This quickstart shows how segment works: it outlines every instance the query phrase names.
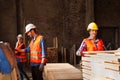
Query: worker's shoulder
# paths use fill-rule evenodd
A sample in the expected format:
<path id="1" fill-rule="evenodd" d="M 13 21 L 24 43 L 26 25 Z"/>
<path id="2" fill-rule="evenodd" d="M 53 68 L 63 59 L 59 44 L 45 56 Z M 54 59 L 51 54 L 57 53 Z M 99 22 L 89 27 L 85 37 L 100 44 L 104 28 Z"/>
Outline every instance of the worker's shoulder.
<path id="1" fill-rule="evenodd" d="M 84 38 L 83 41 L 89 40 L 89 38 Z"/>
<path id="2" fill-rule="evenodd" d="M 44 36 L 42 35 L 38 35 L 39 38 L 44 38 Z"/>
<path id="3" fill-rule="evenodd" d="M 99 41 L 103 41 L 104 40 L 100 38 L 96 39 Z"/>
<path id="4" fill-rule="evenodd" d="M 42 35 L 39 35 L 38 37 L 39 39 L 46 40 L 46 37 Z"/>

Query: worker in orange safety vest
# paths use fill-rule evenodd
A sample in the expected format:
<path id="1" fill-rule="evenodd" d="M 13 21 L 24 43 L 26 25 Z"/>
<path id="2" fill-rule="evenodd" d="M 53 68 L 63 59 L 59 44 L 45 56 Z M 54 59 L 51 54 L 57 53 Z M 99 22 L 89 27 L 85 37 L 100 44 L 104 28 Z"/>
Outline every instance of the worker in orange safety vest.
<path id="1" fill-rule="evenodd" d="M 85 56 L 85 52 L 84 54 L 83 51 L 103 51 L 105 48 L 104 44 L 102 40 L 103 39 L 98 39 L 97 36 L 98 27 L 96 23 L 94 22 L 92 22 L 88 25 L 87 30 L 88 31 L 90 36 L 89 37 L 84 39 L 81 44 L 79 48 L 76 53 L 77 56 Z"/>
<path id="2" fill-rule="evenodd" d="M 28 24 L 27 24 L 25 28 L 26 32 L 25 32 L 30 38 L 31 36 L 31 40 L 30 43 L 27 48 L 26 48 L 23 50 L 15 49 L 20 52 L 25 52 L 30 53 L 30 61 L 32 76 L 33 80 L 43 80 L 43 74 L 42 76 L 43 72 L 43 70 L 45 63 L 46 65 L 47 60 L 46 45 L 45 41 L 45 37 L 41 35 L 38 34 L 36 30 L 36 26 L 34 24 L 30 23 Z"/>
<path id="3" fill-rule="evenodd" d="M 27 61 L 25 52 L 21 52 L 15 51 L 16 58 L 18 67 L 20 74 L 20 80 L 23 80 L 24 75 L 26 79 L 29 80 L 29 79 L 23 68 L 24 68 L 25 62 Z M 15 49 L 24 49 L 25 48 L 25 44 L 23 42 L 23 38 L 22 34 L 20 34 L 17 36 L 17 40 L 16 44 Z"/>

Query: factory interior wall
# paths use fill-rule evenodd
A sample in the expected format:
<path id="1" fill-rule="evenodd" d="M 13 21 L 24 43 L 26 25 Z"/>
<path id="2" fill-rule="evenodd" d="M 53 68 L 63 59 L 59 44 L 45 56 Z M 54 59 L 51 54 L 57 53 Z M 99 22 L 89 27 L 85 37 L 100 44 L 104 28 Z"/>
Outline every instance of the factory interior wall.
<path id="1" fill-rule="evenodd" d="M 0 17 L 1 15 L 0 22 L 1 27 L 0 36 L 0 40 L 10 42 L 11 46 L 14 47 L 16 40 L 16 35 L 20 33 L 22 33 L 26 38 L 25 31 L 25 25 L 29 23 L 32 23 L 36 25 L 38 29 L 38 32 L 46 37 L 47 45 L 48 47 L 53 46 L 53 39 L 54 37 L 58 37 L 58 41 L 59 49 L 60 51 L 61 46 L 65 47 L 69 50 L 74 44 L 78 47 L 77 48 L 79 47 L 83 39 L 84 38 L 88 37 L 88 33 L 86 30 L 87 26 L 89 22 L 94 21 L 97 23 L 100 28 L 100 35 L 102 35 L 101 37 L 105 39 L 105 43 L 107 46 L 109 42 L 112 43 L 114 49 L 118 48 L 120 45 L 119 37 L 120 33 L 119 34 L 120 26 L 120 15 L 119 17 L 120 11 L 120 4 L 119 6 L 120 1 L 118 0 L 108 0 L 104 1 L 98 0 L 53 0 L 1 0 L 0 3 L 0 11 L 1 9 Z M 27 40 L 25 37 L 25 41 L 27 42 Z M 107 35 L 108 36 L 108 35 L 110 36 L 106 38 Z M 107 31 L 107 34 L 104 33 Z M 109 35 L 110 33 L 112 36 Z M 91 6 L 91 8 L 88 7 Z"/>

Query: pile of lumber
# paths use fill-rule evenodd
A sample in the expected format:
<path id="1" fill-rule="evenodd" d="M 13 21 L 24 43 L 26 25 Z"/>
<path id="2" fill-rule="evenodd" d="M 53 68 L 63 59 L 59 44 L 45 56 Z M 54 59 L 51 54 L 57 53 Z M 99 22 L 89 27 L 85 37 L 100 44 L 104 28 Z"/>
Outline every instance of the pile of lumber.
<path id="1" fill-rule="evenodd" d="M 54 63 L 58 62 L 58 53 L 57 48 L 53 47 L 48 47 L 47 49 L 47 53 L 48 63 Z"/>
<path id="2" fill-rule="evenodd" d="M 53 47 L 47 47 L 47 53 L 48 63 L 57 63 L 58 61 L 58 39 L 59 38 L 55 37 L 53 39 Z"/>
<path id="3" fill-rule="evenodd" d="M 44 72 L 46 80 L 82 80 L 82 74 L 80 70 L 71 65 L 67 63 L 47 63 L 44 69 Z"/>
<path id="4" fill-rule="evenodd" d="M 118 55 L 116 55 L 116 51 L 100 51 L 102 52 L 98 51 L 99 52 L 95 51 L 97 52 L 87 52 L 90 53 L 85 55 L 87 56 L 83 57 L 82 58 L 82 68 L 83 76 L 83 80 L 119 80 L 120 78 L 120 56 Z M 117 54 L 120 54 L 120 52 L 117 52 Z"/>

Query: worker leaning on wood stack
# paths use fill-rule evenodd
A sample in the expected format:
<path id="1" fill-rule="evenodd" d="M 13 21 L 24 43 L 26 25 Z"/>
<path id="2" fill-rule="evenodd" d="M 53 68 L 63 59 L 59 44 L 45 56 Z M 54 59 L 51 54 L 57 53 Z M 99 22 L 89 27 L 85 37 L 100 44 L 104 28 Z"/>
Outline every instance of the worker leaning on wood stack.
<path id="1" fill-rule="evenodd" d="M 88 25 L 87 30 L 89 33 L 89 37 L 84 39 L 81 44 L 79 48 L 76 53 L 77 56 L 84 56 L 86 55 L 82 52 L 84 51 L 101 51 L 105 49 L 104 43 L 103 43 L 102 39 L 98 39 L 97 36 L 98 27 L 96 23 L 94 22 L 92 22 Z"/>
<path id="2" fill-rule="evenodd" d="M 30 23 L 31 24 L 26 25 L 26 32 L 25 32 L 28 36 L 32 38 L 32 39 L 28 47 L 24 50 L 15 49 L 18 50 L 16 51 L 30 53 L 30 63 L 32 72 L 32 76 L 33 80 L 43 80 L 42 74 L 45 63 L 46 65 L 47 60 L 46 49 L 45 38 L 41 35 L 38 34 L 36 30 L 36 26 L 35 25 Z"/>

